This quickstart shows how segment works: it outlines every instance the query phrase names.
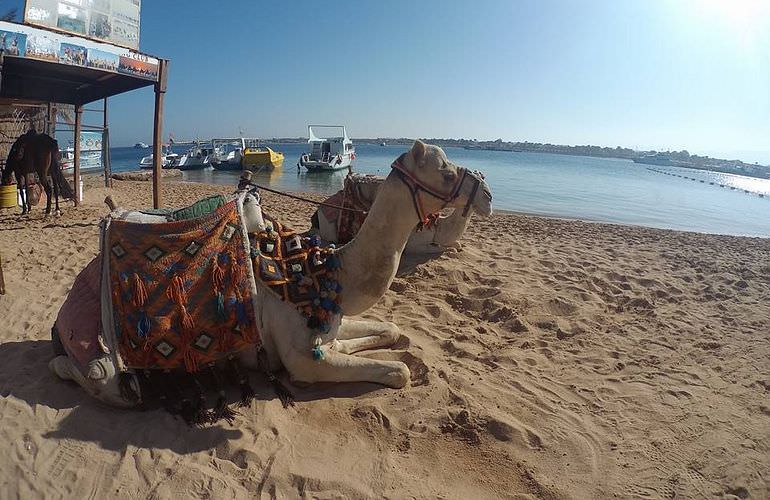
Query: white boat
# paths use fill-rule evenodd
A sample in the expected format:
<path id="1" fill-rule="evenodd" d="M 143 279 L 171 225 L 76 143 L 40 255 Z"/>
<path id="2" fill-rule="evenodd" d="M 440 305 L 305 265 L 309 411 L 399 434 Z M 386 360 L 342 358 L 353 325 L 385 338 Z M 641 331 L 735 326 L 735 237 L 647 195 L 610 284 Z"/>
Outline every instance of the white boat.
<path id="1" fill-rule="evenodd" d="M 141 142 L 134 144 L 134 148 L 141 149 L 145 149 L 149 148 L 149 145 L 145 143 Z"/>
<path id="2" fill-rule="evenodd" d="M 210 167 L 212 159 L 217 157 L 217 149 L 211 146 L 203 146 L 197 144 L 168 164 L 168 168 L 173 168 L 181 170 L 193 170 L 204 169 Z"/>
<path id="3" fill-rule="evenodd" d="M 60 163 L 62 171 L 66 173 L 72 172 L 74 169 L 74 149 L 71 145 L 65 148 L 60 150 L 61 156 Z"/>
<path id="4" fill-rule="evenodd" d="M 347 134 L 344 126 L 308 125 L 308 143 L 311 150 L 300 157 L 299 164 L 311 172 L 320 171 L 333 171 L 350 167 L 355 157 L 355 149 Z M 336 135 L 320 134 L 325 136 L 320 138 L 316 133 L 319 129 L 326 130 L 333 130 Z"/>
<path id="5" fill-rule="evenodd" d="M 243 154 L 243 150 L 244 138 L 233 138 L 231 139 L 213 139 L 213 143 L 216 153 L 210 162 L 215 169 L 222 170 L 241 170 L 241 166 Z"/>
<path id="6" fill-rule="evenodd" d="M 179 157 L 179 155 L 175 153 L 171 152 L 170 147 L 164 146 L 161 156 L 161 168 L 170 168 L 170 165 L 176 161 Z M 140 160 L 139 165 L 141 169 L 152 169 L 154 156 L 151 154 L 144 157 Z"/>

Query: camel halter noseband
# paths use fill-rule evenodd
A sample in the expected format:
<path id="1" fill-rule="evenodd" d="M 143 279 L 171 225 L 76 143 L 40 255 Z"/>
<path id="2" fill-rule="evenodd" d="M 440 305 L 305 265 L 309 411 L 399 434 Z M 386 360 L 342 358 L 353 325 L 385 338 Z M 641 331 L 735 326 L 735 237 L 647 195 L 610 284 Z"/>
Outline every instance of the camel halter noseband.
<path id="1" fill-rule="evenodd" d="M 460 190 L 467 177 L 471 178 L 474 183 L 471 193 L 465 206 L 462 213 L 463 217 L 467 216 L 478 191 L 481 181 L 480 174 L 468 171 L 466 168 L 459 167 L 463 175 L 459 175 L 451 188 L 447 193 L 443 193 L 427 185 L 403 167 L 400 156 L 391 166 L 399 178 L 407 187 L 410 191 L 414 207 L 418 216 L 420 224 L 428 223 L 430 219 L 430 214 L 425 211 L 422 200 L 421 191 L 427 192 L 426 193 L 443 201 L 442 209 L 459 196 Z"/>

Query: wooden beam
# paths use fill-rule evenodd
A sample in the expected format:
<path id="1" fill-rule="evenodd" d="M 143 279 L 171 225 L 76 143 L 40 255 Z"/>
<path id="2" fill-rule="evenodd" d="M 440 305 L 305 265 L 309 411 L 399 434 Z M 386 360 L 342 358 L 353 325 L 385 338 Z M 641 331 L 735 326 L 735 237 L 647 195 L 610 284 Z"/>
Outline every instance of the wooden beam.
<path id="1" fill-rule="evenodd" d="M 167 68 L 169 60 L 159 59 L 158 80 L 155 85 L 155 104 L 154 117 L 153 140 L 153 205 L 156 210 L 162 206 L 161 188 L 162 149 L 163 133 L 163 110 L 164 98 L 167 88 Z"/>
<path id="2" fill-rule="evenodd" d="M 74 185 L 75 201 L 74 199 L 75 206 L 79 206 L 80 202 L 80 158 L 81 154 L 80 147 L 80 141 L 82 126 L 82 117 L 83 109 L 82 105 L 77 105 L 75 108 L 75 120 L 74 143 Z"/>
<path id="3" fill-rule="evenodd" d="M 0 257 L 0 295 L 4 295 L 6 292 L 5 288 L 5 284 L 2 266 L 2 261 Z"/>

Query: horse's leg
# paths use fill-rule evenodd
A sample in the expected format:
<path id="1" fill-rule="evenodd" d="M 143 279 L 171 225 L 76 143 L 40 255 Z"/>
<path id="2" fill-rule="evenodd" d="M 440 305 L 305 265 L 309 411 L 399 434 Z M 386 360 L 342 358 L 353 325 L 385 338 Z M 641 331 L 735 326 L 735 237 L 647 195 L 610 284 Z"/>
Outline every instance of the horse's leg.
<path id="1" fill-rule="evenodd" d="M 59 186 L 57 181 L 52 178 L 52 187 L 54 195 L 55 203 L 55 213 L 56 217 L 61 216 L 61 211 L 59 207 Z"/>
<path id="2" fill-rule="evenodd" d="M 28 185 L 28 177 L 26 173 L 22 174 L 24 182 L 23 186 L 20 186 L 21 197 L 22 201 L 22 215 L 26 214 L 29 211 L 31 211 L 31 206 L 32 205 L 28 205 L 29 196 Z M 30 207 L 28 211 L 28 206 Z"/>
<path id="3" fill-rule="evenodd" d="M 52 202 L 52 190 L 47 178 L 43 173 L 39 173 L 40 181 L 43 185 L 47 198 L 46 205 L 45 215 L 50 215 Z"/>

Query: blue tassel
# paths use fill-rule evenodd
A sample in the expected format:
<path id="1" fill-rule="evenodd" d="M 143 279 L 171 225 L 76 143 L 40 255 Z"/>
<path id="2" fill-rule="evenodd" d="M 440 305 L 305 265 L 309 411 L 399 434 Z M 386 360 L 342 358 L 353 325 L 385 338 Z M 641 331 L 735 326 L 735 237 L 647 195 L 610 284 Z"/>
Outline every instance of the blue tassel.
<path id="1" fill-rule="evenodd" d="M 245 304 L 241 301 L 236 302 L 236 308 L 237 320 L 238 324 L 247 324 L 248 321 Z"/>
<path id="2" fill-rule="evenodd" d="M 225 310 L 224 297 L 222 293 L 218 292 L 216 296 L 216 313 L 219 318 L 224 320 L 227 319 L 226 311 Z"/>
<path id="3" fill-rule="evenodd" d="M 324 359 L 324 353 L 321 347 L 322 341 L 320 336 L 317 336 L 314 341 L 314 346 L 311 350 L 312 356 L 314 361 L 320 361 Z"/>
<path id="4" fill-rule="evenodd" d="M 149 334 L 151 326 L 150 320 L 145 311 L 141 311 L 141 315 L 139 320 L 137 324 L 137 333 L 140 338 L 145 338 Z"/>

